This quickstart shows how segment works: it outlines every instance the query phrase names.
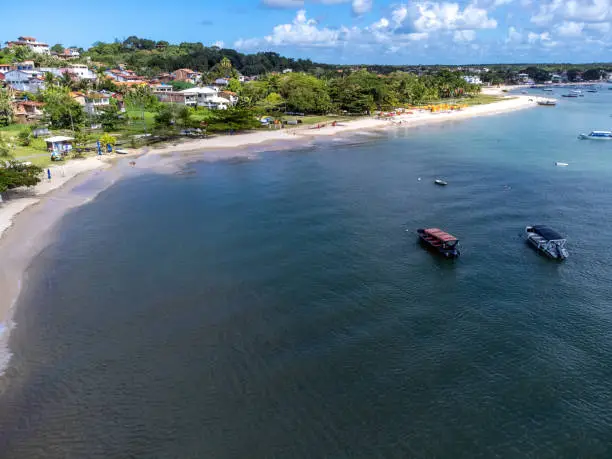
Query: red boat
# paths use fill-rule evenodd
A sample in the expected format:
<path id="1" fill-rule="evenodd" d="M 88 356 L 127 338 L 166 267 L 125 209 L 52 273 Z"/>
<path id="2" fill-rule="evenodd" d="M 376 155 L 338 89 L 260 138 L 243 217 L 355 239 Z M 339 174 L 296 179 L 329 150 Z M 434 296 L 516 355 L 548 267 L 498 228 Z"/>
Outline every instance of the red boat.
<path id="1" fill-rule="evenodd" d="M 426 229 L 418 229 L 417 233 L 421 241 L 434 250 L 435 250 L 447 258 L 454 258 L 459 257 L 460 253 L 457 247 L 459 241 L 456 237 L 437 228 L 430 228 Z"/>

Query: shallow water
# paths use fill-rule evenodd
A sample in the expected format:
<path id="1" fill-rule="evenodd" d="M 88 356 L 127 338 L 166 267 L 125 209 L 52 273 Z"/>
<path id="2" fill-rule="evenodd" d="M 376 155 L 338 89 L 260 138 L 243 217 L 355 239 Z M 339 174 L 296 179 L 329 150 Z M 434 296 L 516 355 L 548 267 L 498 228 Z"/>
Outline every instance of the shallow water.
<path id="1" fill-rule="evenodd" d="M 460 122 L 391 132 L 384 137 L 319 140 L 307 149 L 266 154 L 254 161 L 191 164 L 183 173 L 138 176 L 119 182 L 63 220 L 54 243 L 41 253 L 29 270 L 29 282 L 17 310 L 11 344 L 14 356 L 5 376 L 0 405 L 0 457 L 90 458 L 447 457 L 459 458 L 522 457 L 610 457 L 612 432 L 612 295 L 610 263 L 612 143 L 576 140 L 578 132 L 608 128 L 610 94 L 604 92 L 577 100 L 563 101 L 555 108 L 541 108 Z M 562 265 L 539 256 L 520 237 L 526 224 L 547 223 L 568 236 L 569 259 Z M 443 261 L 416 243 L 415 228 L 439 225 L 461 238 L 462 257 L 455 262 Z M 449 180 L 448 188 L 433 186 L 435 176 Z M 568 168 L 554 167 L 554 161 L 568 162 Z"/>

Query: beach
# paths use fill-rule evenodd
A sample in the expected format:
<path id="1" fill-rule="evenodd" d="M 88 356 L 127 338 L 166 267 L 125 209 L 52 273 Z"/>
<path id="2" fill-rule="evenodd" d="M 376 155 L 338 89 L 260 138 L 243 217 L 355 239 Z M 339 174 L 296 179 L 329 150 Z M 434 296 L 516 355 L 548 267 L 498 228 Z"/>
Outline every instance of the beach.
<path id="1" fill-rule="evenodd" d="M 44 178 L 38 185 L 29 189 L 11 191 L 0 207 L 0 256 L 3 260 L 0 270 L 0 291 L 4 292 L 0 300 L 0 354 L 8 355 L 7 344 L 13 307 L 21 288 L 23 274 L 31 259 L 44 248 L 51 228 L 58 223 L 66 212 L 93 199 L 95 195 L 127 173 L 136 170 L 162 171 L 175 162 L 177 155 L 189 153 L 188 160 L 216 160 L 237 157 L 250 157 L 254 151 L 245 147 L 260 147 L 264 149 L 270 145 L 284 144 L 288 147 L 318 137 L 338 136 L 352 132 L 379 131 L 420 126 L 424 125 L 498 114 L 536 106 L 529 96 L 513 96 L 501 101 L 446 113 L 431 113 L 425 110 L 396 116 L 391 119 L 365 118 L 317 127 L 304 127 L 254 132 L 186 141 L 157 148 L 146 148 L 131 151 L 127 158 L 92 157 L 70 161 L 50 167 L 51 179 Z M 97 180 L 83 193 L 72 192 L 82 183 L 87 183 L 94 174 Z M 136 169 L 128 166 L 128 161 L 137 161 Z M 7 362 L 0 361 L 0 371 Z"/>

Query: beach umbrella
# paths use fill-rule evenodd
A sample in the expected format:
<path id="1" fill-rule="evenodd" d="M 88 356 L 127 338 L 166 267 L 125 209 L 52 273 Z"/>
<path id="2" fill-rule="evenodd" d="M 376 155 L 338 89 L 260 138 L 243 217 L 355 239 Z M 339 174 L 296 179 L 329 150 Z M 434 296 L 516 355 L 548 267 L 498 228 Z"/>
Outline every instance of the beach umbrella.
<path id="1" fill-rule="evenodd" d="M 112 153 L 112 146 L 111 144 L 107 144 L 107 149 L 108 153 Z"/>
<path id="2" fill-rule="evenodd" d="M 97 141 L 97 147 L 98 155 L 102 155 L 102 151 L 100 141 Z"/>

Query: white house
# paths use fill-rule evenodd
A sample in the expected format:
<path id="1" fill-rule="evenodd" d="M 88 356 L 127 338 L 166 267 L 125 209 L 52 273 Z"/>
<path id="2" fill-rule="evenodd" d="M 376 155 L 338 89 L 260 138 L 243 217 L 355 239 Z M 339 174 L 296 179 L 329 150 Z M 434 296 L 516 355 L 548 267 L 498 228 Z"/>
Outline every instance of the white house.
<path id="1" fill-rule="evenodd" d="M 4 74 L 5 82 L 14 90 L 30 92 L 35 93 L 44 88 L 44 80 L 43 76 L 40 72 L 19 70 L 12 70 Z"/>
<path id="2" fill-rule="evenodd" d="M 17 46 L 25 46 L 29 48 L 34 52 L 40 54 L 50 54 L 50 49 L 48 44 L 42 42 L 38 42 L 35 37 L 23 36 L 19 37 L 17 41 L 11 41 L 7 42 L 7 47 L 10 48 Z"/>
<path id="3" fill-rule="evenodd" d="M 478 76 L 467 76 L 467 75 L 462 78 L 468 83 L 477 85 L 482 84 L 482 81 L 480 77 Z"/>
<path id="4" fill-rule="evenodd" d="M 161 83 L 163 84 L 152 85 L 151 88 L 154 93 L 166 93 L 171 92 L 173 91 L 173 87 L 171 85 L 165 84 Z"/>
<path id="5" fill-rule="evenodd" d="M 191 104 L 198 106 L 212 108 L 217 108 L 211 105 L 216 105 L 210 101 L 214 98 L 218 96 L 218 89 L 210 87 L 197 87 L 179 91 L 186 96 L 193 96 L 189 98 Z M 187 98 L 186 103 L 187 105 Z"/>
<path id="6" fill-rule="evenodd" d="M 62 70 L 69 72 L 74 75 L 79 79 L 94 80 L 97 78 L 94 72 L 85 65 L 81 64 L 71 64 L 66 68 Z"/>
<path id="7" fill-rule="evenodd" d="M 87 93 L 84 98 L 85 105 L 84 106 L 87 113 L 91 115 L 99 114 L 99 109 L 109 107 L 110 105 L 110 95 L 103 93 Z"/>

